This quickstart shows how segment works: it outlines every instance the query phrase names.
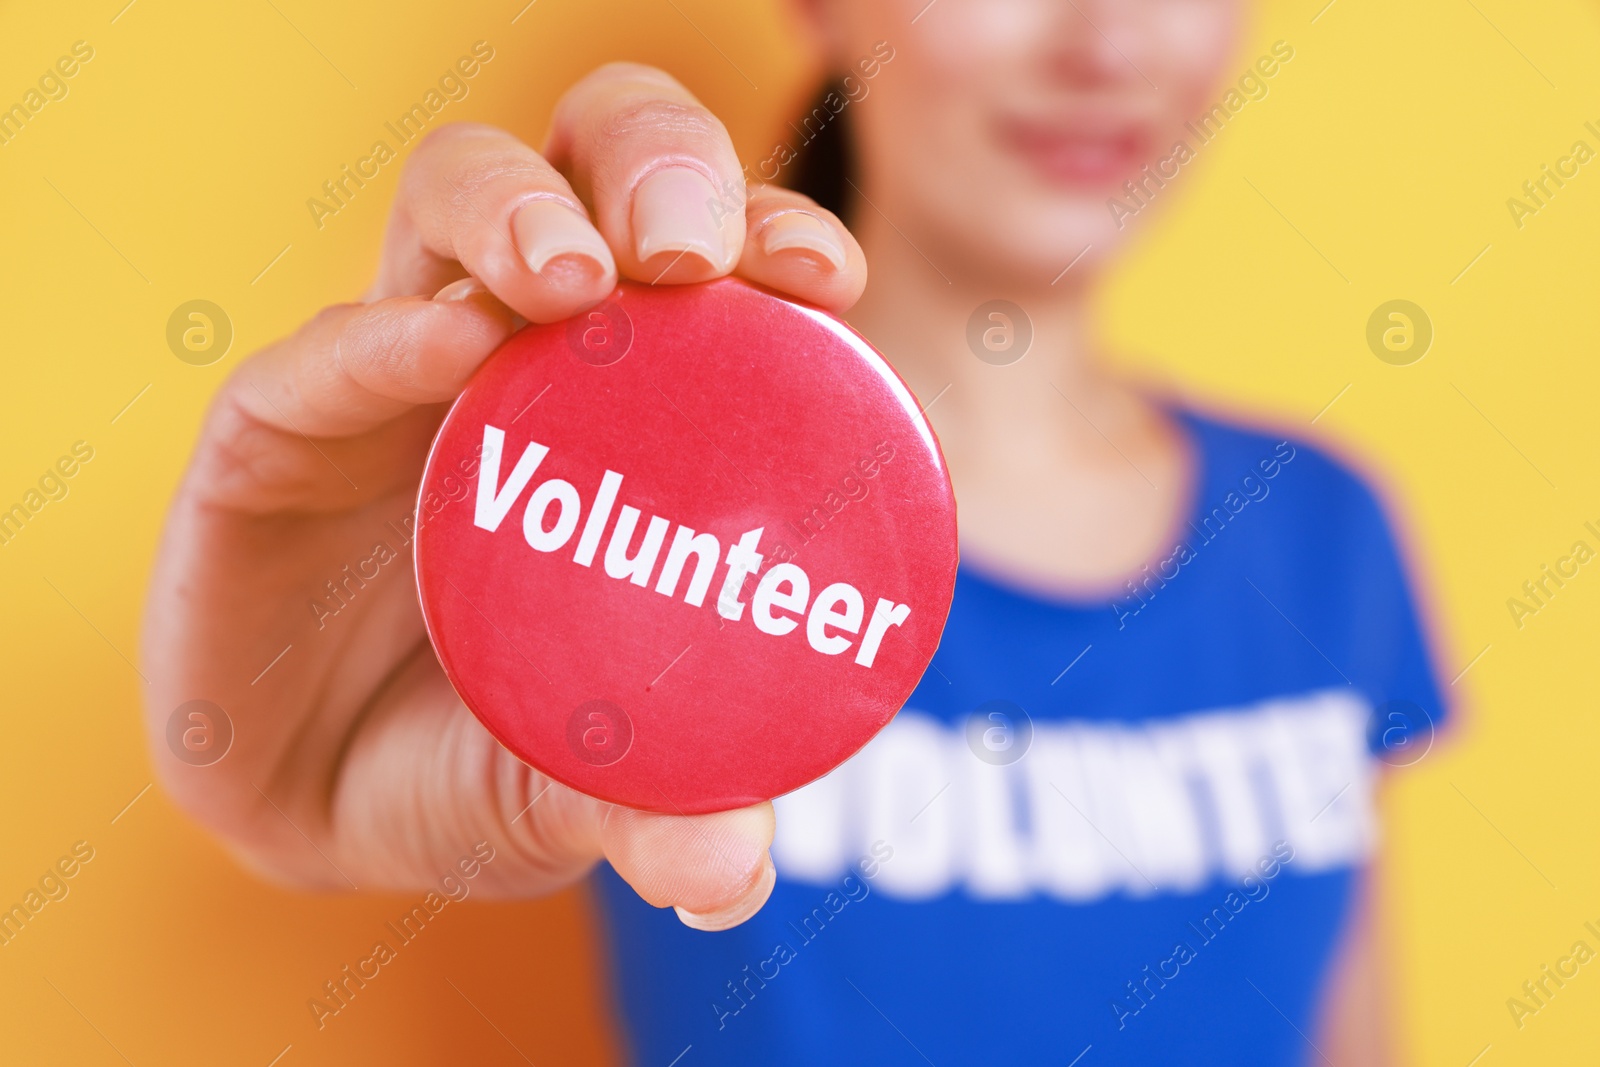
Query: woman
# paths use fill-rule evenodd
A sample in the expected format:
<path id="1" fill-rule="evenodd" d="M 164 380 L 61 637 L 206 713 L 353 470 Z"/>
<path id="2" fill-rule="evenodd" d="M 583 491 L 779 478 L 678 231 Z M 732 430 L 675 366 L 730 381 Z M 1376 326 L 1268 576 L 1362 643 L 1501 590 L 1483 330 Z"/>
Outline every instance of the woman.
<path id="1" fill-rule="evenodd" d="M 809 0 L 803 11 L 842 81 L 796 136 L 825 132 L 835 149 L 793 144 L 747 172 L 717 120 L 665 73 L 626 64 L 600 68 L 562 97 L 542 154 L 488 127 L 447 127 L 409 158 L 376 282 L 365 304 L 335 306 L 243 365 L 219 394 L 170 517 L 148 611 L 152 735 L 176 705 L 204 693 L 228 708 L 239 740 L 225 762 L 195 769 L 154 745 L 168 789 L 263 874 L 300 886 L 417 888 L 434 883 L 480 837 L 498 848 L 477 884 L 505 897 L 545 893 L 586 875 L 598 860 L 621 1001 L 640 1063 L 869 1063 L 1379 1062 L 1380 1030 L 1368 928 L 1350 917 L 1373 834 L 1374 758 L 1441 712 L 1395 550 L 1370 493 L 1304 443 L 1238 428 L 1149 397 L 1099 368 L 1088 310 L 1093 280 L 1182 176 L 1199 142 L 1184 123 L 1281 72 L 1294 50 L 1236 59 L 1237 0 Z M 500 748 L 456 698 L 426 642 L 410 575 L 353 589 L 334 618 L 308 616 L 303 604 L 412 506 L 426 447 L 450 399 L 521 318 L 553 322 L 600 302 L 621 276 L 670 286 L 732 273 L 844 314 L 884 351 L 928 407 L 956 485 L 964 560 L 942 646 L 904 713 L 846 767 L 776 804 L 747 810 L 684 818 L 619 809 L 550 783 Z M 849 215 L 855 233 L 806 195 L 754 181 L 804 172 Z"/>

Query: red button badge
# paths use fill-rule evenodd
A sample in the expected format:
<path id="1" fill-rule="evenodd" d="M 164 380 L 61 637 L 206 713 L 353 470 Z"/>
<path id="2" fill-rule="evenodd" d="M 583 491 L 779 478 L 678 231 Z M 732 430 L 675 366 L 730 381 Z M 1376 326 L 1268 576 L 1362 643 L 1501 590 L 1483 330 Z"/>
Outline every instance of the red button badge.
<path id="1" fill-rule="evenodd" d="M 424 619 L 441 663 L 461 698 L 501 743 L 530 765 L 577 790 L 613 802 L 661 812 L 698 813 L 742 806 L 792 791 L 840 764 L 889 722 L 917 684 L 937 647 L 952 597 L 957 557 L 954 501 L 940 449 L 912 394 L 878 352 L 839 319 L 726 278 L 699 286 L 655 287 L 624 283 L 605 303 L 568 321 L 522 329 L 489 359 L 456 402 L 434 441 L 420 491 L 416 562 Z"/>

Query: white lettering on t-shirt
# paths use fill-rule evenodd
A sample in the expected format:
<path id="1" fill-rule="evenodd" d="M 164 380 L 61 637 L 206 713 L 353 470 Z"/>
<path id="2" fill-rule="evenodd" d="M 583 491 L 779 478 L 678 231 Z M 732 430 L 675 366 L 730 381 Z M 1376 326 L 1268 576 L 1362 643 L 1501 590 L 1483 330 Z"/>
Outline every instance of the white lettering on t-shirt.
<path id="1" fill-rule="evenodd" d="M 1277 699 L 1240 709 L 1222 709 L 1133 724 L 1092 723 L 1080 720 L 1035 721 L 1031 747 L 1016 764 L 996 766 L 973 757 L 961 722 L 949 725 L 909 708 L 856 756 L 826 777 L 776 801 L 778 829 L 772 852 L 780 878 L 810 884 L 831 884 L 871 841 L 892 843 L 896 859 L 878 882 L 885 895 L 904 900 L 928 899 L 955 890 L 984 901 L 1044 897 L 1081 904 L 1117 893 L 1135 897 L 1194 891 L 1212 878 L 1238 878 L 1279 838 L 1295 848 L 1296 869 L 1309 872 L 1359 864 L 1371 853 L 1376 833 L 1372 794 L 1376 775 L 1364 740 L 1369 707 L 1351 692 L 1340 689 Z"/>

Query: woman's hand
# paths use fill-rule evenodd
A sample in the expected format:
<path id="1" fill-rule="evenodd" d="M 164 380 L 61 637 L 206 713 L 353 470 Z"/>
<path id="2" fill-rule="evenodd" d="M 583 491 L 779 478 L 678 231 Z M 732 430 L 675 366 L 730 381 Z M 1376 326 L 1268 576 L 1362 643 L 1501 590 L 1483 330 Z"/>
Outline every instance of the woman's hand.
<path id="1" fill-rule="evenodd" d="M 564 94 L 543 154 L 492 127 L 446 126 L 423 140 L 405 166 L 376 282 L 366 303 L 328 307 L 295 333 L 245 361 L 217 395 L 168 520 L 151 588 L 142 650 L 150 680 L 147 724 L 159 773 L 174 798 L 265 876 L 309 888 L 416 889 L 436 883 L 480 839 L 499 849 L 476 883 L 501 897 L 543 894 L 579 878 L 603 856 L 650 904 L 676 907 L 686 924 L 714 930 L 738 924 L 762 906 L 773 885 L 771 804 L 701 816 L 659 815 L 612 806 L 555 784 L 502 749 L 461 703 L 440 669 L 423 630 L 409 550 L 360 586 L 345 576 L 382 541 L 399 550 L 429 444 L 451 400 L 521 318 L 540 323 L 562 319 L 602 301 L 621 276 L 658 285 L 701 281 L 732 273 L 836 311 L 853 304 L 866 282 L 862 251 L 836 218 L 799 195 L 773 187 L 748 190 L 725 128 L 672 78 L 651 68 L 621 64 L 600 68 Z M 219 703 L 236 729 L 231 751 L 211 766 L 190 766 L 164 742 L 172 711 L 193 698 Z"/>

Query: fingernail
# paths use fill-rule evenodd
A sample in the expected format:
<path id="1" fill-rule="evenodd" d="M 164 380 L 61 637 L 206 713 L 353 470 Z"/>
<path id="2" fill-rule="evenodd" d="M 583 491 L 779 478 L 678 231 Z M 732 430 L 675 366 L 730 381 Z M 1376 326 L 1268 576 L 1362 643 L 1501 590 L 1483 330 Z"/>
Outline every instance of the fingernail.
<path id="1" fill-rule="evenodd" d="M 461 301 L 473 296 L 487 291 L 486 287 L 475 278 L 467 277 L 448 284 L 437 292 L 432 299 L 437 302 Z"/>
<path id="2" fill-rule="evenodd" d="M 755 914 L 766 902 L 775 886 L 776 872 L 769 854 L 763 857 L 763 867 L 750 889 L 736 901 L 725 908 L 710 912 L 698 913 L 679 907 L 674 908 L 683 924 L 695 929 L 713 932 L 728 929 L 745 921 Z"/>
<path id="3" fill-rule="evenodd" d="M 550 262 L 558 257 L 569 256 L 587 260 L 586 269 L 602 275 L 614 272 L 615 266 L 611 253 L 605 242 L 589 221 L 564 203 L 549 199 L 527 201 L 516 209 L 511 222 L 513 241 L 531 270 L 541 274 Z"/>
<path id="4" fill-rule="evenodd" d="M 642 262 L 662 253 L 695 253 L 718 270 L 731 269 L 736 252 L 728 247 L 729 230 L 721 224 L 723 198 L 709 180 L 697 170 L 682 166 L 669 166 L 654 172 L 639 185 L 634 194 L 632 217 L 636 255 Z"/>
<path id="5" fill-rule="evenodd" d="M 846 266 L 846 250 L 831 228 L 810 212 L 794 210 L 781 213 L 768 220 L 762 230 L 761 249 L 769 255 L 788 250 L 803 250 L 822 256 L 838 271 Z"/>

